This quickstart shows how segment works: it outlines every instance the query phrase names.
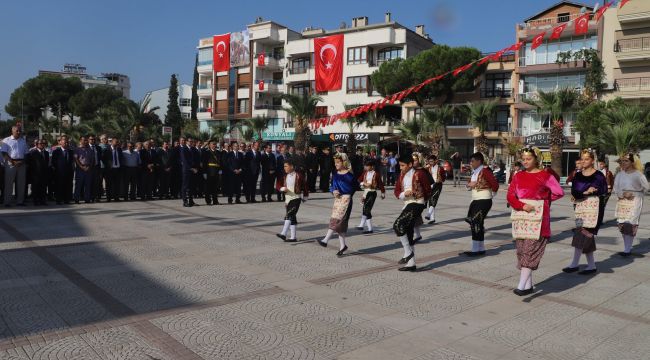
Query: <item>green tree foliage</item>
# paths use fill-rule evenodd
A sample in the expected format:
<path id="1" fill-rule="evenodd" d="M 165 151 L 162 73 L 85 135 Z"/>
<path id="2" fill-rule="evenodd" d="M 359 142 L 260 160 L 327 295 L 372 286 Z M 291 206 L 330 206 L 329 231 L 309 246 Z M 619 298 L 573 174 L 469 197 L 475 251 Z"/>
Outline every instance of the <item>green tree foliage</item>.
<path id="1" fill-rule="evenodd" d="M 198 68 L 198 54 L 196 54 L 195 61 L 193 80 L 192 86 L 191 105 L 191 120 L 198 122 L 197 113 L 198 105 L 199 101 L 197 92 L 199 79 Z"/>
<path id="2" fill-rule="evenodd" d="M 282 97 L 289 107 L 284 107 L 284 109 L 293 120 L 295 131 L 294 140 L 294 144 L 297 151 L 304 152 L 308 144 L 308 139 L 311 133 L 307 122 L 315 117 L 317 104 L 322 101 L 322 97 L 311 94 L 300 95 L 294 94 L 284 94 Z"/>
<path id="3" fill-rule="evenodd" d="M 69 104 L 72 111 L 75 115 L 80 116 L 82 121 L 85 120 L 92 119 L 100 108 L 110 106 L 114 102 L 120 99 L 129 100 L 124 98 L 122 92 L 111 87 L 105 86 L 100 86 L 98 87 L 90 88 L 78 93 L 70 99 Z"/>
<path id="4" fill-rule="evenodd" d="M 175 134 L 180 134 L 184 126 L 184 123 L 178 102 L 179 93 L 178 90 L 178 81 L 175 74 L 171 75 L 169 90 L 168 93 L 168 101 L 167 112 L 165 118 L 165 124 L 172 127 Z"/>
<path id="5" fill-rule="evenodd" d="M 475 144 L 477 151 L 487 155 L 489 148 L 487 143 L 487 139 L 485 135 L 489 125 L 495 118 L 498 101 L 487 101 L 483 102 L 467 103 L 464 109 L 466 112 L 473 126 L 479 130 L 479 135 L 475 140 Z"/>
<path id="6" fill-rule="evenodd" d="M 252 130 L 257 137 L 258 141 L 262 141 L 263 139 L 262 133 L 268 128 L 268 124 L 269 120 L 266 116 L 256 116 L 256 117 L 244 120 L 244 125 L 248 128 Z"/>
<path id="7" fill-rule="evenodd" d="M 425 127 L 428 132 L 432 134 L 432 141 L 434 142 L 432 148 L 436 148 L 444 150 L 448 150 L 449 148 L 448 133 L 447 128 L 453 119 L 454 113 L 454 106 L 446 104 L 439 107 L 425 110 L 423 113 Z"/>

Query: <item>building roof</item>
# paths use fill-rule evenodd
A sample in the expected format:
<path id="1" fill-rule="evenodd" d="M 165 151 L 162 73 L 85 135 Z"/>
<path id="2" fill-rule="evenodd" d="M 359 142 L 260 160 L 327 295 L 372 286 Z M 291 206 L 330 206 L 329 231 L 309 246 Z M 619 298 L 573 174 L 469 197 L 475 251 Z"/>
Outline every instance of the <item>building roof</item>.
<path id="1" fill-rule="evenodd" d="M 586 4 L 573 1 L 559 1 L 559 2 L 543 10 L 528 18 L 523 21 L 527 22 L 536 18 L 554 9 L 563 5 L 570 5 L 581 8 L 584 7 L 588 9 L 589 10 L 593 10 L 593 7 L 586 5 Z"/>

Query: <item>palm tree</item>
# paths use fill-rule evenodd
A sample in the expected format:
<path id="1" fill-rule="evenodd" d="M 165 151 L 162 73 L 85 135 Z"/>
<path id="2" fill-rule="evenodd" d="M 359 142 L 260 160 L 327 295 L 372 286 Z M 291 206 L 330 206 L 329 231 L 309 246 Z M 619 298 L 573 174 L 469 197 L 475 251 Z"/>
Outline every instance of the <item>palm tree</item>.
<path id="1" fill-rule="evenodd" d="M 464 108 L 473 126 L 479 130 L 479 135 L 475 140 L 475 146 L 478 152 L 485 154 L 487 154 L 489 150 L 485 134 L 491 121 L 494 119 L 496 113 L 497 101 L 486 101 L 484 102 L 468 103 Z"/>
<path id="2" fill-rule="evenodd" d="M 268 123 L 269 119 L 264 115 L 262 116 L 257 116 L 253 118 L 247 119 L 243 123 L 257 135 L 258 141 L 263 141 L 262 133 L 268 128 Z"/>
<path id="3" fill-rule="evenodd" d="M 642 140 L 643 136 L 644 125 L 629 119 L 627 119 L 615 124 L 608 124 L 600 128 L 598 139 L 603 152 L 607 154 L 613 154 L 620 155 L 630 151 L 635 152 L 639 151 L 642 147 L 644 145 Z"/>
<path id="4" fill-rule="evenodd" d="M 212 139 L 219 142 L 219 141 L 223 140 L 226 133 L 228 133 L 228 126 L 225 124 L 221 123 L 217 123 L 215 124 L 210 124 L 210 130 L 212 135 Z"/>
<path id="5" fill-rule="evenodd" d="M 453 120 L 454 110 L 453 106 L 446 104 L 445 105 L 429 110 L 425 110 L 423 113 L 423 117 L 427 130 L 433 134 L 440 135 L 442 143 L 441 149 L 448 150 L 449 146 L 447 128 L 448 124 Z"/>
<path id="6" fill-rule="evenodd" d="M 290 117 L 291 116 L 294 122 L 295 134 L 294 139 L 295 151 L 304 152 L 306 148 L 310 131 L 307 122 L 315 117 L 317 104 L 322 101 L 322 97 L 311 94 L 300 95 L 292 94 L 282 94 L 282 99 L 287 102 L 288 107 L 284 107 L 284 109 Z"/>
<path id="7" fill-rule="evenodd" d="M 414 119 L 404 122 L 395 128 L 401 132 L 400 138 L 413 141 L 417 147 L 419 144 L 419 139 L 423 129 L 422 124 L 419 120 Z"/>
<path id="8" fill-rule="evenodd" d="M 562 172 L 562 157 L 564 141 L 564 134 L 563 130 L 564 126 L 563 115 L 576 105 L 579 95 L 575 90 L 569 88 L 566 88 L 551 92 L 538 91 L 537 100 L 525 100 L 525 102 L 536 107 L 538 114 L 549 114 L 552 121 L 549 137 L 550 150 L 551 154 L 551 168 L 560 175 Z"/>

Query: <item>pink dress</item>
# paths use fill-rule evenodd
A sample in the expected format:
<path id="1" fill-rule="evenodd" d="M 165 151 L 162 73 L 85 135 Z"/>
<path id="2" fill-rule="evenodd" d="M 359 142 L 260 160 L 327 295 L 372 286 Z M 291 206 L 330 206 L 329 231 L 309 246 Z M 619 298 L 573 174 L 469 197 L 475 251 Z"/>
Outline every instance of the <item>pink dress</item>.
<path id="1" fill-rule="evenodd" d="M 517 240 L 516 245 L 518 262 L 516 267 L 520 268 L 523 267 L 535 270 L 537 269 L 544 253 L 545 247 L 551 234 L 550 221 L 550 203 L 563 197 L 564 192 L 560 185 L 554 176 L 545 171 L 541 171 L 536 173 L 531 173 L 524 171 L 515 174 L 509 186 L 507 196 L 508 203 L 516 210 L 523 210 L 524 204 L 520 199 L 537 200 L 544 200 L 544 204 L 542 222 L 542 226 L 539 240 Z"/>

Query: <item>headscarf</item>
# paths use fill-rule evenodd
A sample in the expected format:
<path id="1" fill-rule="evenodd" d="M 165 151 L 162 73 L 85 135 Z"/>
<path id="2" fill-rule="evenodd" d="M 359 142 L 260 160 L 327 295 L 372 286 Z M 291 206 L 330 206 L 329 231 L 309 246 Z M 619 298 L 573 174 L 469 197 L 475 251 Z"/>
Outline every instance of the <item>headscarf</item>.
<path id="1" fill-rule="evenodd" d="M 348 170 L 352 169 L 351 168 L 350 162 L 348 157 L 347 154 L 343 153 L 336 153 L 333 158 L 334 158 L 334 160 L 338 159 L 342 162 L 344 167 Z"/>

